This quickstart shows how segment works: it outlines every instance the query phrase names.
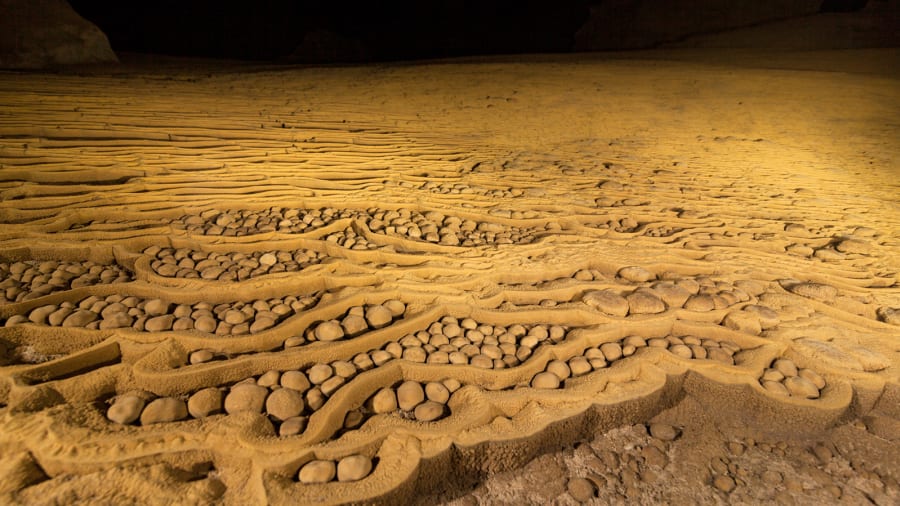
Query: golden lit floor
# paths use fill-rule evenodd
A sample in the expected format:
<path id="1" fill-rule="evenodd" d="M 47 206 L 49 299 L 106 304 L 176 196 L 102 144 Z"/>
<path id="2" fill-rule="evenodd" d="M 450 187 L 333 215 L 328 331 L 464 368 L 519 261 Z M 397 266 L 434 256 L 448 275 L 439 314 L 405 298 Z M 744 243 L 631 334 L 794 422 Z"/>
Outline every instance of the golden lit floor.
<path id="1" fill-rule="evenodd" d="M 482 504 L 557 503 L 898 502 L 900 418 L 900 98 L 895 49 L 799 53 L 677 52 L 508 58 L 352 67 L 283 68 L 190 62 L 83 69 L 58 74 L 0 73 L 0 496 L 7 503 L 129 502 L 259 504 L 364 502 Z"/>

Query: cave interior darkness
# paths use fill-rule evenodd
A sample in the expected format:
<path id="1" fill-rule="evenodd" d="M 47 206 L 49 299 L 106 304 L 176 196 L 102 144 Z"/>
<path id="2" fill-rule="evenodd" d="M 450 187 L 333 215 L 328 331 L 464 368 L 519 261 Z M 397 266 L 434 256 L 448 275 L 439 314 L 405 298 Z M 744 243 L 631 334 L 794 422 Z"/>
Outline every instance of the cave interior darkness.
<path id="1" fill-rule="evenodd" d="M 287 61 L 310 32 L 323 31 L 362 46 L 363 56 L 354 56 L 354 61 L 395 61 L 479 55 L 526 53 L 559 53 L 572 51 L 575 33 L 588 19 L 592 5 L 599 5 L 604 0 L 441 0 L 431 1 L 391 0 L 383 2 L 311 2 L 284 0 L 262 0 L 254 2 L 223 2 L 215 0 L 162 0 L 146 1 L 70 0 L 71 7 L 106 33 L 115 52 L 221 59 L 267 61 Z M 864 8 L 868 0 L 823 0 L 820 12 L 849 12 Z M 621 20 L 627 30 L 629 13 L 622 11 Z M 676 16 L 697 15 L 686 8 Z M 342 56 L 330 58 L 340 62 Z"/>

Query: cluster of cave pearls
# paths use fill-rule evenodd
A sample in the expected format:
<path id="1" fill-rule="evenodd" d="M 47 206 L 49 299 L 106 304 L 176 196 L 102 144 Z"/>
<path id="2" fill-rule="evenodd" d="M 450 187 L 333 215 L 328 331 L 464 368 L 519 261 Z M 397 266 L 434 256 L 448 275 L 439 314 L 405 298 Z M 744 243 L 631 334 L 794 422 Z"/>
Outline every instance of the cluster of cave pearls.
<path id="1" fill-rule="evenodd" d="M 4 304 L 0 307 L 3 367 L 4 434 L 39 431 L 42 437 L 11 465 L 23 486 L 74 461 L 90 467 L 127 466 L 150 453 L 169 454 L 173 462 L 201 473 L 180 485 L 191 497 L 212 498 L 224 493 L 227 473 L 253 467 L 253 490 L 265 490 L 266 500 L 398 500 L 439 480 L 447 472 L 478 474 L 521 465 L 554 442 L 648 418 L 686 393 L 711 402 L 750 406 L 769 417 L 824 427 L 853 412 L 860 414 L 897 399 L 896 385 L 879 377 L 892 364 L 884 355 L 840 339 L 830 342 L 798 336 L 810 322 L 842 322 L 867 332 L 896 333 L 897 309 L 879 305 L 849 272 L 839 287 L 806 279 L 719 275 L 701 262 L 662 256 L 644 265 L 622 265 L 614 261 L 622 244 L 726 244 L 730 237 L 746 234 L 765 247 L 766 234 L 743 232 L 684 211 L 655 216 L 639 202 L 621 198 L 622 185 L 607 179 L 596 184 L 594 207 L 562 218 L 550 207 L 532 212 L 392 206 L 341 208 L 325 205 L 244 209 L 140 210 L 141 216 L 95 220 L 63 218 L 11 219 L 17 211 L 6 207 L 7 223 L 26 224 L 54 246 L 6 248 L 1 268 Z M 870 258 L 878 247 L 878 230 L 862 227 L 835 236 L 786 223 L 790 244 L 767 244 L 771 251 L 832 271 L 842 260 Z M 541 191 L 458 185 L 456 195 L 492 197 L 498 191 L 523 202 Z M 399 189 L 447 196 L 433 186 L 404 184 Z M 890 279 L 867 278 L 866 286 L 890 285 Z"/>

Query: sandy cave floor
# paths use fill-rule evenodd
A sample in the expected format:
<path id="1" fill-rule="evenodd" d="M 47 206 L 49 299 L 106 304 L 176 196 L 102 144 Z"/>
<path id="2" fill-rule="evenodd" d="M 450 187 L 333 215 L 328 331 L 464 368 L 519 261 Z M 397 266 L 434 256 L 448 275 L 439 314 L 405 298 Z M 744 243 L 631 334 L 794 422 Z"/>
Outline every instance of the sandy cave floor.
<path id="1" fill-rule="evenodd" d="M 352 67 L 288 68 L 175 62 L 154 70 L 141 63 L 55 74 L 0 72 L 0 502 L 30 504 L 110 503 L 209 504 L 402 503 L 495 504 L 662 503 L 895 504 L 900 502 L 900 208 L 900 92 L 896 49 L 803 53 L 664 52 L 605 56 L 546 56 Z"/>

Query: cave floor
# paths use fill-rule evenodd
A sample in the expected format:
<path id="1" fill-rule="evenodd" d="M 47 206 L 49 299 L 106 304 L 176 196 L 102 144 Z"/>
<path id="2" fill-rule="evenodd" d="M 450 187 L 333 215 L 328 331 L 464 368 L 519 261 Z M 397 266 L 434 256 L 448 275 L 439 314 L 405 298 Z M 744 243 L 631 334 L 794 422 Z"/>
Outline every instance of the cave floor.
<path id="1" fill-rule="evenodd" d="M 286 67 L 126 56 L 120 66 L 0 75 L 0 502 L 31 504 L 156 502 L 174 504 L 444 503 L 460 504 L 900 503 L 900 214 L 900 50 L 815 52 L 683 51 L 507 57 L 353 66 Z"/>

